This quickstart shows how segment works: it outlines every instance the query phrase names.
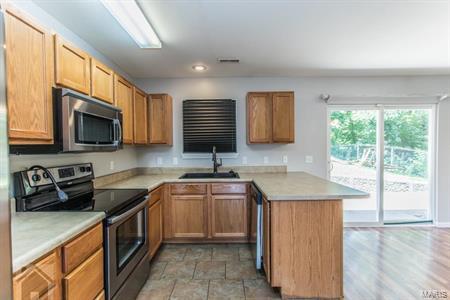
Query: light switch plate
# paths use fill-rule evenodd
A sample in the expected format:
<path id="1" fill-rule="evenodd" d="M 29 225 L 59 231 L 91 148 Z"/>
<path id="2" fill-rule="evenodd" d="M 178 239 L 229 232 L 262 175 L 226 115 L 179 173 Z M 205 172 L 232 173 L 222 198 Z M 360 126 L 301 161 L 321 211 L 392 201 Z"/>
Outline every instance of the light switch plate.
<path id="1" fill-rule="evenodd" d="M 305 157 L 305 163 L 312 164 L 313 162 L 313 156 L 308 155 L 306 156 Z"/>
<path id="2" fill-rule="evenodd" d="M 287 164 L 288 162 L 288 156 L 287 155 L 283 155 L 283 158 L 282 159 L 284 164 Z"/>
<path id="3" fill-rule="evenodd" d="M 173 165 L 178 165 L 178 157 L 173 157 L 172 161 Z"/>
<path id="4" fill-rule="evenodd" d="M 115 164 L 114 166 L 114 161 L 110 161 L 110 170 L 114 170 Z"/>
<path id="5" fill-rule="evenodd" d="M 242 164 L 246 165 L 247 163 L 248 165 L 248 160 L 246 156 L 243 156 L 242 159 Z"/>
<path id="6" fill-rule="evenodd" d="M 157 165 L 162 165 L 163 163 L 163 158 L 161 157 L 157 157 Z"/>
<path id="7" fill-rule="evenodd" d="M 269 158 L 266 156 L 265 155 L 263 159 L 264 163 L 264 164 L 268 164 L 269 162 Z"/>

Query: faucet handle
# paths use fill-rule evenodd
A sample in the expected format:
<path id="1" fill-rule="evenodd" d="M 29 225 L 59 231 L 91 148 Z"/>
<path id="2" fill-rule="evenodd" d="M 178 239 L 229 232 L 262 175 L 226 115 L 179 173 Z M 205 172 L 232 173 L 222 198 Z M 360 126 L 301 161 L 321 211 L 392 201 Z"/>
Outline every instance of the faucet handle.
<path id="1" fill-rule="evenodd" d="M 222 166 L 222 158 L 219 158 L 219 161 L 218 166 Z"/>

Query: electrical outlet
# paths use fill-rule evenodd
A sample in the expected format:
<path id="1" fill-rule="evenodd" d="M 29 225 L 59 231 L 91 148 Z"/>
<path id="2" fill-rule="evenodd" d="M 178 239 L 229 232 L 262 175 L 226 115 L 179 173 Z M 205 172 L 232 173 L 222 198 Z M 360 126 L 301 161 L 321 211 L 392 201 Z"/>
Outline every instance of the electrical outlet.
<path id="1" fill-rule="evenodd" d="M 269 162 L 269 158 L 266 156 L 265 155 L 263 159 L 264 163 L 264 164 L 268 164 Z"/>
<path id="2" fill-rule="evenodd" d="M 313 156 L 308 155 L 306 156 L 305 157 L 305 163 L 312 164 L 313 162 Z"/>
<path id="3" fill-rule="evenodd" d="M 173 163 L 173 165 L 178 165 L 178 157 L 173 157 L 172 161 Z"/>
<path id="4" fill-rule="evenodd" d="M 283 155 L 282 159 L 284 164 L 287 164 L 288 162 L 288 156 L 287 155 Z"/>
<path id="5" fill-rule="evenodd" d="M 242 164 L 244 165 L 248 164 L 248 160 L 246 156 L 243 156 L 242 159 Z"/>
<path id="6" fill-rule="evenodd" d="M 163 163 L 163 158 L 161 157 L 157 157 L 157 165 L 162 165 Z"/>
<path id="7" fill-rule="evenodd" d="M 115 167 L 114 162 L 115 161 L 110 161 L 110 170 L 114 170 Z"/>

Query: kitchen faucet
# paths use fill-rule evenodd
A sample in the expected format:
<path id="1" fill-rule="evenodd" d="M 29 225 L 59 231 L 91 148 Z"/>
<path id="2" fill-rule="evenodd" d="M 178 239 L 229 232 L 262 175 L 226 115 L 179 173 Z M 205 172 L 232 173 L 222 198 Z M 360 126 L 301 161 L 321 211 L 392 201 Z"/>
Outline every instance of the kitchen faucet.
<path id="1" fill-rule="evenodd" d="M 220 157 L 220 161 L 219 163 L 217 158 L 216 151 L 216 146 L 213 146 L 212 154 L 213 168 L 213 172 L 215 175 L 218 171 L 218 167 L 222 166 L 222 160 Z"/>

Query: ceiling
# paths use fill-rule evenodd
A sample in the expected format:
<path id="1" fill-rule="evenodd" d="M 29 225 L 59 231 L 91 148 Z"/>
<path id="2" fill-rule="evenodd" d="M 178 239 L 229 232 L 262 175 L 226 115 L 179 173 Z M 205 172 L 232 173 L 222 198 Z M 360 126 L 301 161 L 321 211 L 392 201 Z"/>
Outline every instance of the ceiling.
<path id="1" fill-rule="evenodd" d="M 138 0 L 139 4 L 163 43 L 162 49 L 140 49 L 98 0 L 34 0 L 40 7 L 112 60 L 133 78 L 162 78 L 208 76 L 233 76 L 376 75 L 450 74 L 450 0 L 339 0 L 291 1 L 262 0 L 258 1 L 230 0 L 192 0 L 164 1 Z M 237 65 L 225 65 L 216 63 L 218 57 L 239 58 L 241 62 Z M 200 73 L 192 70 L 192 64 L 205 64 L 209 70 Z"/>

